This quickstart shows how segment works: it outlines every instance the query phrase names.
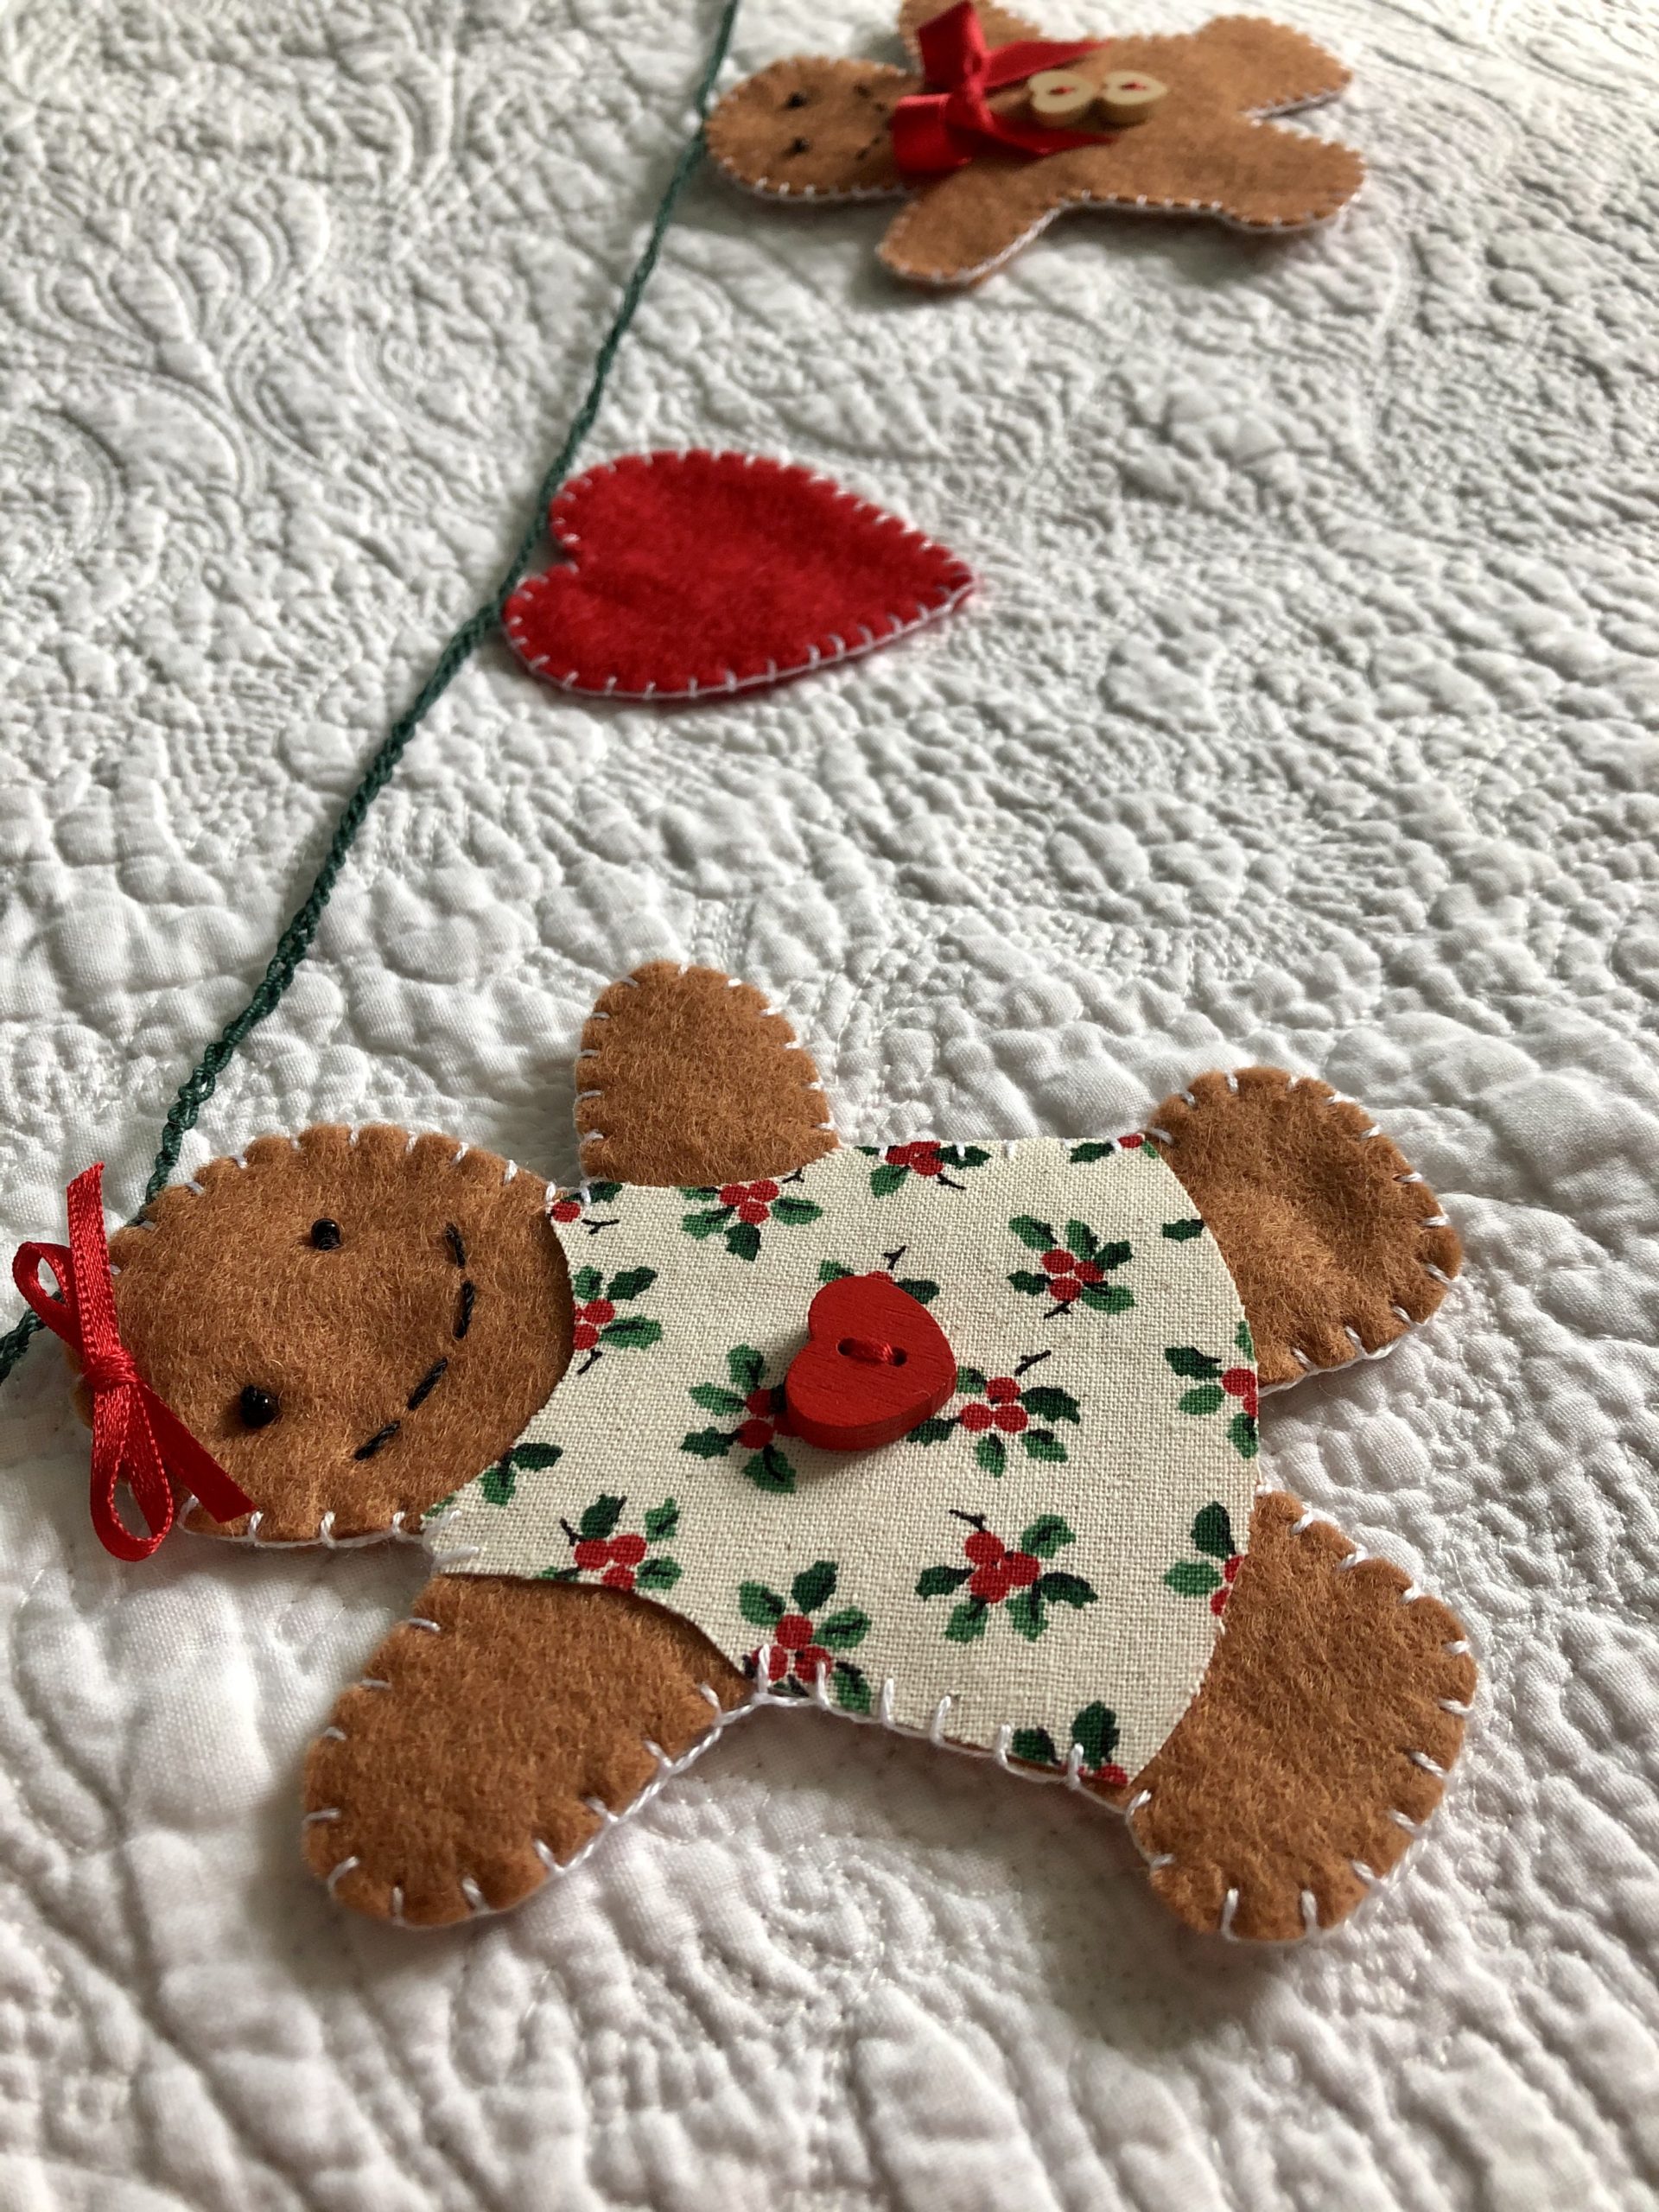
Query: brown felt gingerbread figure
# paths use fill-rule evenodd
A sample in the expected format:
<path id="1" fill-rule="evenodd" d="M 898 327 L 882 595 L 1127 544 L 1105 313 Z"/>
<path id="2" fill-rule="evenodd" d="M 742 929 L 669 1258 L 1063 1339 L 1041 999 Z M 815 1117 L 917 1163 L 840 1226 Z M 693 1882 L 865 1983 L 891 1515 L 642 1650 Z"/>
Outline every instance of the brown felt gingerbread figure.
<path id="1" fill-rule="evenodd" d="M 1451 1611 L 1282 1493 L 1257 1484 L 1255 1392 L 1382 1349 L 1439 1306 L 1460 1249 L 1433 1192 L 1363 1111 L 1318 1081 L 1261 1068 L 1199 1077 L 1138 1131 L 1109 1141 L 838 1147 L 811 1061 L 757 992 L 710 971 L 655 964 L 604 992 L 585 1031 L 579 1071 L 584 1186 L 568 1194 L 455 1140 L 379 1128 L 265 1137 L 169 1188 L 111 1242 L 119 1331 L 139 1374 L 257 1505 L 251 1516 L 197 1529 L 262 1546 L 349 1545 L 426 1530 L 439 1571 L 336 1705 L 305 1770 L 305 1853 L 342 1904 L 425 1926 L 517 1904 L 760 1699 L 791 1699 L 929 1735 L 1121 1808 L 1164 1901 L 1193 1928 L 1281 1941 L 1338 1921 L 1395 1863 L 1441 1795 L 1475 1683 L 1467 1641 Z M 893 1366 L 912 1310 L 950 1338 L 955 1387 L 902 1440 L 874 1450 L 820 1451 L 791 1432 L 789 1394 L 820 1285 L 855 1305 L 874 1286 L 897 1319 L 873 1347 L 842 1319 L 817 1354 Z"/>
<path id="2" fill-rule="evenodd" d="M 1052 48 L 1028 21 L 995 4 L 960 5 L 940 14 L 936 0 L 904 0 L 899 27 L 915 67 L 817 57 L 783 59 L 742 82 L 720 103 L 708 123 L 708 148 L 721 170 L 746 189 L 798 203 L 908 196 L 878 250 L 895 274 L 918 283 L 955 287 L 983 279 L 1068 208 L 1091 207 L 1205 215 L 1254 232 L 1302 230 L 1332 218 L 1359 190 L 1364 166 L 1355 152 L 1266 119 L 1326 102 L 1346 86 L 1349 71 L 1301 34 L 1261 17 L 1219 17 L 1191 35 L 1125 37 Z"/>

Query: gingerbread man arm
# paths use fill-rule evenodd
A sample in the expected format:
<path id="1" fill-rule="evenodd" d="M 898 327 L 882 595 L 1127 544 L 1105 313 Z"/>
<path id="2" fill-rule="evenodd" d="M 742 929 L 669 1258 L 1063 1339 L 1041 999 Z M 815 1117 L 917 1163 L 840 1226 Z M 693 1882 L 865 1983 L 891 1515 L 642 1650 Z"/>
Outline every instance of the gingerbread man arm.
<path id="1" fill-rule="evenodd" d="M 1215 1237 L 1235 1279 L 1254 1338 L 1261 1379 L 1272 1386 L 1377 1351 L 1436 1311 L 1460 1264 L 1461 1245 L 1433 1190 L 1363 1109 L 1320 1081 L 1268 1068 L 1247 1068 L 1232 1074 L 1208 1073 L 1161 1104 L 1150 1127 Z"/>
<path id="2" fill-rule="evenodd" d="M 1250 115 L 1270 115 L 1316 105 L 1339 94 L 1350 83 L 1351 72 L 1332 54 L 1298 31 L 1268 19 L 1237 15 L 1213 19 L 1192 35 L 1192 45 L 1236 111 Z"/>
<path id="3" fill-rule="evenodd" d="M 816 1067 L 784 1018 L 753 988 L 711 969 L 647 964 L 602 993 L 585 1028 L 577 1067 L 577 1112 L 583 1170 L 587 1177 L 662 1185 L 698 1185 L 790 1172 L 835 1147 L 836 1139 Z"/>
<path id="4" fill-rule="evenodd" d="M 1281 1491 L 1259 1498 L 1217 1646 L 1195 1700 L 1168 1739 L 1129 1786 L 1128 1819 L 1160 1897 L 1191 1927 L 1245 1939 L 1287 1942 L 1341 1921 L 1400 1858 L 1439 1800 L 1460 1746 L 1477 1675 L 1465 1633 L 1454 1614 L 1388 1562 L 1367 1557 L 1336 1529 Z"/>
<path id="5" fill-rule="evenodd" d="M 302 1840 L 308 1862 L 340 1902 L 373 1916 L 429 1927 L 513 1905 L 576 1858 L 613 1817 L 635 1805 L 708 1740 L 721 1715 L 743 1703 L 750 1686 L 692 1624 L 645 1601 L 607 1589 L 441 1574 L 419 1594 L 412 1615 L 380 1644 L 359 1682 L 346 1689 L 306 1760 Z"/>

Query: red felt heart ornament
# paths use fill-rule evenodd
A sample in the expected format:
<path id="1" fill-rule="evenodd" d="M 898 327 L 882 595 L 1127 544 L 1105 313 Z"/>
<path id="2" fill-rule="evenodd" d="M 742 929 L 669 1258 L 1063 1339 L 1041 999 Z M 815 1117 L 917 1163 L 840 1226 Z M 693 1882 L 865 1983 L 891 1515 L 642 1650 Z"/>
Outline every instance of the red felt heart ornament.
<path id="1" fill-rule="evenodd" d="M 839 1278 L 817 1293 L 808 1313 L 809 1341 L 791 1363 L 784 1382 L 791 1431 L 808 1442 L 831 1450 L 866 1450 L 894 1441 L 939 1410 L 956 1388 L 957 1363 L 949 1340 L 927 1310 L 885 1273 Z"/>
<path id="2" fill-rule="evenodd" d="M 511 643 L 533 671 L 564 690 L 626 699 L 681 700 L 767 685 L 875 649 L 954 608 L 974 582 L 963 563 L 899 519 L 805 467 L 739 454 L 696 451 L 628 455 L 587 472 L 562 489 L 550 508 L 550 531 L 568 561 L 525 581 L 507 601 L 504 617 Z"/>

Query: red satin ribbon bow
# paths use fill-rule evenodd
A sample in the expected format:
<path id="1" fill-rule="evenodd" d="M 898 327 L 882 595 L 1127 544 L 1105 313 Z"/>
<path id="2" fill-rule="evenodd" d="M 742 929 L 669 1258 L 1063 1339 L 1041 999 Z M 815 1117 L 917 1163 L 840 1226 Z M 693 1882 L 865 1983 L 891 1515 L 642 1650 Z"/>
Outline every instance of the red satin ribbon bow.
<path id="1" fill-rule="evenodd" d="M 994 111 L 988 105 L 988 93 L 1047 69 L 1064 67 L 1099 48 L 1102 41 L 1065 42 L 1023 40 L 989 49 L 972 0 L 960 3 L 919 28 L 918 41 L 926 80 L 941 90 L 908 95 L 899 100 L 892 118 L 893 153 L 899 171 L 910 175 L 938 175 L 968 165 L 986 143 L 1034 157 L 1102 143 L 1102 135 L 1070 131 Z"/>
<path id="2" fill-rule="evenodd" d="M 67 1191 L 69 1246 L 29 1242 L 18 1248 L 12 1265 L 16 1286 L 40 1319 L 78 1354 L 92 1404 L 91 1510 L 95 1532 L 106 1549 L 122 1560 L 136 1562 L 149 1556 L 167 1535 L 175 1516 L 174 1481 L 199 1500 L 214 1518 L 224 1522 L 254 1510 L 251 1501 L 140 1377 L 118 1334 L 101 1196 L 101 1162 L 76 1177 Z M 115 1487 L 124 1479 L 149 1533 L 137 1536 L 125 1527 L 116 1510 Z M 41 1286 L 39 1271 L 43 1262 L 62 1294 L 56 1299 Z"/>

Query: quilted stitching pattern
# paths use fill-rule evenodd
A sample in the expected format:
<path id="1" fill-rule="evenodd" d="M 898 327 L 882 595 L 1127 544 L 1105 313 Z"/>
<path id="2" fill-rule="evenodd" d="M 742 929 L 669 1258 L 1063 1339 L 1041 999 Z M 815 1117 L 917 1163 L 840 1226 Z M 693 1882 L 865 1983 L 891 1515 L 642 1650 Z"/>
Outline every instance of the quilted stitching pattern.
<path id="1" fill-rule="evenodd" d="M 811 1038 L 850 1135 L 1116 1128 L 1211 1060 L 1308 1066 L 1367 1101 L 1444 1194 L 1469 1243 L 1468 1275 L 1440 1320 L 1392 1356 L 1268 1402 L 1275 1472 L 1471 1618 L 1490 1685 L 1451 1802 L 1401 1881 L 1333 1941 L 1287 1959 L 1242 1960 L 1162 1924 L 1128 1850 L 1091 1809 L 852 1729 L 752 1719 L 578 1872 L 511 1920 L 418 1942 L 336 1916 L 299 1862 L 293 1801 L 302 1746 L 420 1579 L 413 1556 L 234 1558 L 178 1543 L 135 1574 L 96 1551 L 59 1370 L 38 1348 L 1 1408 L 0 2199 L 29 2206 L 324 2207 L 1148 2205 L 1630 2202 L 1651 2161 L 1659 1919 L 1651 1413 L 1659 1287 L 1655 553 L 1642 472 L 1655 447 L 1654 53 L 1639 0 L 1586 10 L 1306 0 L 1296 20 L 1358 66 L 1340 116 L 1373 178 L 1335 232 L 1288 249 L 1126 219 L 1108 253 L 1082 219 L 968 301 L 898 297 L 871 263 L 879 207 L 790 221 L 706 181 L 692 195 L 588 455 L 664 442 L 785 452 L 925 522 L 986 580 L 975 616 L 776 697 L 664 716 L 553 700 L 493 652 L 451 692 L 371 821 L 308 972 L 228 1081 L 189 1157 L 329 1116 L 438 1125 L 569 1176 L 570 1063 L 583 1010 L 605 980 L 664 953 L 753 976 Z M 510 0 L 88 6 L 21 0 L 9 23 L 6 454 L 0 1162 L 6 1240 L 54 1229 L 64 1182 L 94 1155 L 133 1193 L 176 1077 L 250 986 L 368 748 L 509 545 L 664 168 L 703 31 L 668 0 L 556 9 Z M 747 19 L 733 73 L 827 41 L 822 9 L 778 0 Z M 1185 28 L 1203 7 L 1144 0 L 1148 29 Z"/>

